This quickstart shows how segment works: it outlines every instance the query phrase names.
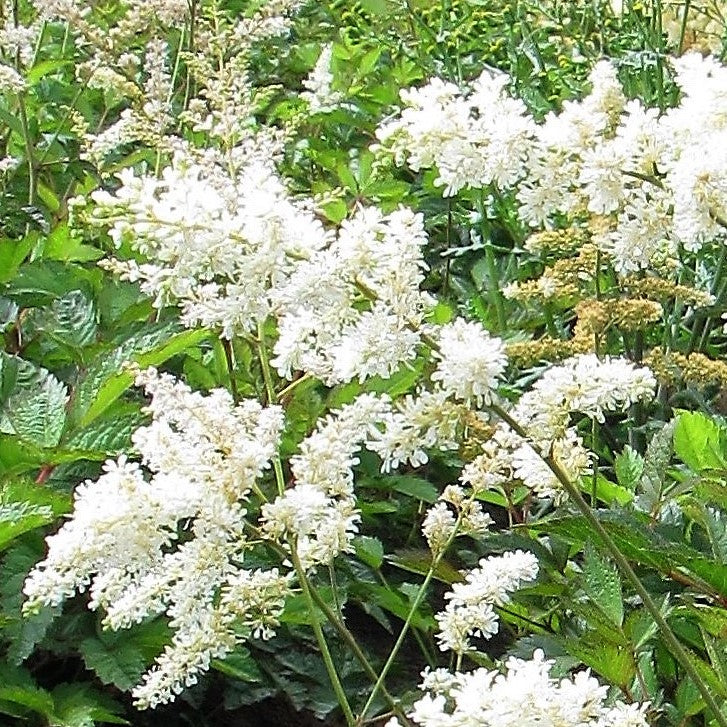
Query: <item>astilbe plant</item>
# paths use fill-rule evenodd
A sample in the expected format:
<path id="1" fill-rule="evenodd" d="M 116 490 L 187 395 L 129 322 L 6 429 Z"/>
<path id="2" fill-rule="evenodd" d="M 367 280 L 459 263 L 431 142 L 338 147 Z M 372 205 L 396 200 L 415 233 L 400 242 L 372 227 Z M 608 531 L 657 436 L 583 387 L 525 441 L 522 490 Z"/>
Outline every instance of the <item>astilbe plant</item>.
<path id="1" fill-rule="evenodd" d="M 113 251 L 100 266 L 148 295 L 154 315 L 173 313 L 184 327 L 209 331 L 225 352 L 231 391 L 213 387 L 205 396 L 172 375 L 125 363 L 146 396 L 150 422 L 133 428 L 132 451 L 107 462 L 101 475 L 76 487 L 71 517 L 47 541 L 47 555 L 24 580 L 27 615 L 86 591 L 89 609 L 101 611 L 103 627 L 117 631 L 160 617 L 171 627 L 171 639 L 132 691 L 137 707 L 150 708 L 169 702 L 242 644 L 274 639 L 292 599 L 300 596 L 340 708 L 349 725 L 362 724 L 376 708 L 389 725 L 411 722 L 425 726 L 547 724 L 643 727 L 658 689 L 649 690 L 639 662 L 630 679 L 618 681 L 627 705 L 584 669 L 558 680 L 550 674 L 556 663 L 526 640 L 527 658 L 509 656 L 503 675 L 482 651 L 482 641 L 494 636 L 517 591 L 535 585 L 558 548 L 557 539 L 537 538 L 540 514 L 572 516 L 574 506 L 617 566 L 648 623 L 640 647 L 658 633 L 717 721 L 725 723 L 705 677 L 675 635 L 663 612 L 594 510 L 599 502 L 600 429 L 628 418 L 637 425 L 667 383 L 685 379 L 699 347 L 707 349 L 724 291 L 723 230 L 727 209 L 722 102 L 727 86 L 727 72 L 717 61 L 690 54 L 670 61 L 681 97 L 673 109 L 652 109 L 626 96 L 611 62 L 598 62 L 590 73 L 591 92 L 538 120 L 509 89 L 510 79 L 489 69 L 465 87 L 441 78 L 402 93 L 403 109 L 378 127 L 379 153 L 416 172 L 432 168 L 446 198 L 476 199 L 475 220 L 508 203 L 519 215 L 525 251 L 543 263 L 540 275 L 492 292 L 547 312 L 548 328 L 528 342 L 492 335 L 481 321 L 440 304 L 427 285 L 429 239 L 424 215 L 404 205 L 356 204 L 338 226 L 322 222 L 323 199 L 292 193 L 281 170 L 286 146 L 302 119 L 274 128 L 255 119 L 275 88 L 253 80 L 254 43 L 286 35 L 299 2 L 273 2 L 235 20 L 212 3 L 128 3 L 108 34 L 78 3 L 43 2 L 27 38 L 63 14 L 88 60 L 78 69 L 86 84 L 111 83 L 126 105 L 116 120 L 91 132 L 77 119 L 86 158 L 106 184 L 72 199 L 73 222 L 80 234 L 108 234 Z M 386 483 L 433 462 L 449 461 L 449 479 L 415 523 L 428 550 L 422 582 L 410 590 L 401 628 L 383 664 L 372 663 L 336 602 L 336 573 L 366 534 L 361 493 L 364 468 L 372 462 Z M 471 564 L 453 576 L 435 619 L 438 650 L 453 652 L 449 667 L 424 671 L 423 696 L 412 703 L 391 694 L 386 683 L 422 606 L 451 558 Z M 326 117 L 345 101 L 333 85 L 333 46 L 324 46 L 300 96 L 304 110 Z M 322 619 L 359 663 L 371 683 L 357 705 L 339 673 Z M 307 385 L 338 393 L 302 431 L 290 399 Z M 482 502 L 503 504 L 511 525 L 533 526 L 530 541 L 502 536 L 499 547 L 487 550 L 496 522 Z M 109 174 L 123 146 L 132 143 L 149 151 L 148 165 L 125 164 L 113 178 Z M 243 395 L 237 388 L 236 351 L 253 358 L 258 378 Z M 25 39 L 17 68 L 2 66 L 1 88 L 22 98 Z M 567 549 L 554 581 L 573 579 L 576 565 Z M 165 27 L 186 22 L 171 59 Z M 546 629 L 525 607 L 509 622 Z M 584 569 L 600 567 L 614 593 L 611 566 L 588 557 Z M 333 607 L 318 588 L 323 572 L 331 577 Z M 415 371 L 409 387 L 381 385 Z M 28 158 L 32 203 L 38 167 Z M 702 274 L 700 263 L 718 259 L 715 272 Z M 686 344 L 678 331 L 683 321 L 692 327 Z M 575 617 L 562 630 L 576 634 L 581 625 Z M 515 377 L 535 362 L 527 381 Z"/>

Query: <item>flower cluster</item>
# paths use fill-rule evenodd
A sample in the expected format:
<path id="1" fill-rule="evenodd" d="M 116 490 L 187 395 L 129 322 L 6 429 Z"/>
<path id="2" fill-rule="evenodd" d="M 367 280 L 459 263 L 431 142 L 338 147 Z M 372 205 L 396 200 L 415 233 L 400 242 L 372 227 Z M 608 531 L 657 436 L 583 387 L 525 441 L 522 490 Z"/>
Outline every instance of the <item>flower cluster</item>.
<path id="1" fill-rule="evenodd" d="M 153 297 L 157 307 L 176 301 L 181 305 L 183 321 L 188 325 L 198 324 L 221 329 L 224 336 L 251 330 L 269 315 L 273 306 L 271 289 L 282 282 L 294 270 L 294 257 L 309 256 L 326 242 L 327 236 L 318 220 L 290 199 L 281 181 L 268 163 L 257 161 L 248 165 L 233 178 L 220 162 L 197 163 L 180 153 L 160 177 L 135 174 L 132 169 L 124 169 L 119 176 L 121 184 L 114 194 L 103 191 L 93 192 L 93 221 L 110 225 L 110 234 L 117 244 L 128 240 L 134 249 L 145 256 L 149 262 L 111 260 L 105 264 L 126 279 L 139 281 L 144 292 Z"/>
<path id="2" fill-rule="evenodd" d="M 376 133 L 380 141 L 393 152 L 398 163 L 406 162 L 413 170 L 435 166 L 439 172 L 437 183 L 445 187 L 444 195 L 454 195 L 463 187 L 484 187 L 493 183 L 500 187 L 509 187 L 524 174 L 527 145 L 535 130 L 535 125 L 522 102 L 507 95 L 505 91 L 510 79 L 503 74 L 484 71 L 469 92 L 463 92 L 454 84 L 435 79 L 422 88 L 401 91 L 401 97 L 406 106 L 400 117 L 382 125 Z"/>
<path id="3" fill-rule="evenodd" d="M 584 446 L 582 440 L 570 423 L 571 414 L 579 413 L 599 422 L 604 421 L 605 412 L 624 412 L 632 403 L 649 400 L 653 395 L 657 381 L 649 369 L 637 366 L 623 359 L 600 359 L 592 354 L 576 356 L 548 369 L 532 388 L 522 396 L 510 413 L 528 434 L 529 442 L 512 431 L 507 424 L 501 424 L 483 447 L 483 452 L 463 469 L 461 480 L 476 491 L 497 488 L 517 478 L 541 497 L 561 497 L 562 488 L 557 478 L 542 458 L 549 455 L 558 463 L 571 480 L 575 480 L 589 473 L 591 456 Z"/>
<path id="4" fill-rule="evenodd" d="M 512 657 L 505 662 L 505 675 L 494 670 L 478 669 L 469 673 L 451 672 L 441 669 L 425 672 L 421 689 L 427 693 L 415 704 L 409 718 L 422 727 L 454 727 L 462 725 L 487 725 L 493 727 L 519 727 L 526 724 L 541 725 L 558 725 L 564 727 L 647 727 L 646 713 L 649 704 L 616 702 L 612 707 L 606 701 L 608 689 L 587 671 L 578 672 L 572 677 L 558 681 L 549 675 L 553 662 L 545 659 L 543 652 L 537 649 L 529 660 Z M 394 727 L 400 723 L 393 718 L 386 727 Z"/>
<path id="5" fill-rule="evenodd" d="M 257 401 L 247 400 L 235 406 L 226 390 L 215 390 L 205 397 L 169 376 L 151 371 L 138 372 L 136 379 L 152 398 L 148 408 L 153 422 L 137 430 L 132 440 L 144 467 L 121 458 L 106 463 L 102 477 L 77 487 L 73 517 L 48 541 L 48 556 L 32 570 L 25 584 L 26 612 L 43 604 L 56 605 L 77 592 L 90 591 L 90 608 L 105 610 L 104 625 L 113 629 L 126 628 L 151 616 L 165 614 L 175 634 L 172 641 L 134 692 L 138 705 L 146 707 L 169 701 L 185 687 L 195 683 L 199 673 L 209 668 L 211 659 L 225 656 L 245 634 L 265 638 L 271 637 L 289 588 L 287 576 L 275 570 L 246 569 L 244 556 L 251 546 L 245 534 L 245 500 L 276 452 L 283 423 L 280 407 L 263 408 Z"/>
<path id="6" fill-rule="evenodd" d="M 519 550 L 485 558 L 479 560 L 479 567 L 468 572 L 463 583 L 455 583 L 451 591 L 444 595 L 448 602 L 446 609 L 435 616 L 440 629 L 437 637 L 441 651 L 451 650 L 459 654 L 475 649 L 471 641 L 473 637 L 489 638 L 498 631 L 498 619 L 493 607 L 509 602 L 509 594 L 518 589 L 523 582 L 535 580 L 538 573 L 538 561 L 532 553 Z"/>
<path id="7" fill-rule="evenodd" d="M 357 532 L 358 514 L 353 488 L 353 466 L 359 463 L 356 453 L 389 411 L 388 398 L 365 394 L 319 422 L 316 430 L 301 443 L 299 453 L 291 458 L 290 462 L 295 484 L 272 502 L 262 506 L 263 532 L 287 546 L 292 543 L 303 567 L 308 570 L 318 564 L 329 564 L 338 553 L 350 550 L 352 537 Z"/>
<path id="8" fill-rule="evenodd" d="M 401 92 L 406 109 L 379 129 L 379 138 L 401 164 L 404 160 L 414 169 L 437 167 L 447 196 L 465 186 L 483 188 L 490 185 L 514 191 L 522 221 L 533 227 L 549 226 L 565 217 L 574 220 L 587 214 L 596 222 L 592 241 L 621 274 L 638 271 L 675 254 L 680 245 L 694 252 L 708 241 L 724 237 L 723 221 L 727 216 L 727 181 L 723 156 L 726 121 L 721 102 L 727 92 L 727 69 L 714 59 L 694 53 L 670 60 L 682 95 L 678 105 L 662 114 L 638 100 L 627 101 L 612 64 L 601 60 L 590 73 L 591 92 L 579 101 L 566 101 L 559 112 L 551 112 L 537 124 L 521 103 L 505 94 L 508 79 L 484 74 L 469 92 L 435 78 L 425 88 Z"/>

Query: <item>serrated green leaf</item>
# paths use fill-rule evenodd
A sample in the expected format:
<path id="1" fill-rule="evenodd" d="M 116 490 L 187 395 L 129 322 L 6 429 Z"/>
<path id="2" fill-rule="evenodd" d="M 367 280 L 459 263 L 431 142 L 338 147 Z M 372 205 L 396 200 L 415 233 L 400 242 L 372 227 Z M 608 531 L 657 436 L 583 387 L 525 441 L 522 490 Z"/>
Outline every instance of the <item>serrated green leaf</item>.
<path id="1" fill-rule="evenodd" d="M 141 412 L 138 406 L 128 405 L 111 407 L 105 414 L 94 420 L 86 427 L 76 431 L 63 442 L 64 447 L 69 450 L 88 451 L 95 451 L 110 456 L 127 451 L 130 446 L 132 433 L 147 421 L 147 417 Z"/>
<path id="2" fill-rule="evenodd" d="M 52 522 L 54 518 L 52 509 L 44 505 L 36 505 L 22 502 L 0 503 L 0 550 L 6 548 L 14 539 L 27 532 Z"/>
<path id="3" fill-rule="evenodd" d="M 123 364 L 128 361 L 134 361 L 142 367 L 158 365 L 189 348 L 196 346 L 210 335 L 206 330 L 181 330 L 174 324 L 167 324 L 128 339 L 111 352 L 102 355 L 92 364 L 84 378 L 76 389 L 72 412 L 74 418 L 83 428 L 107 410 L 133 382 L 133 376 L 123 371 Z"/>
<path id="4" fill-rule="evenodd" d="M 641 510 L 653 513 L 658 512 L 661 504 L 666 477 L 666 472 L 673 450 L 673 433 L 676 422 L 672 420 L 664 425 L 661 430 L 654 434 L 648 446 L 644 459 L 643 472 L 638 482 L 636 504 Z"/>
<path id="5" fill-rule="evenodd" d="M 163 620 L 155 619 L 118 632 L 105 631 L 94 637 L 89 637 L 80 643 L 80 652 L 87 667 L 95 672 L 102 682 L 113 685 L 122 690 L 127 690 L 138 683 L 147 666 L 160 652 L 169 639 L 169 628 Z"/>
<path id="6" fill-rule="evenodd" d="M 79 650 L 86 666 L 95 673 L 104 684 L 112 684 L 122 690 L 128 690 L 138 683 L 145 669 L 146 663 L 144 658 L 140 651 L 132 641 L 126 642 L 122 639 L 116 640 L 112 643 L 106 643 L 97 637 L 90 637 L 85 639 L 80 643 Z"/>
<path id="7" fill-rule="evenodd" d="M 66 418 L 65 408 L 67 395 L 66 387 L 51 374 L 46 372 L 45 378 L 35 387 L 17 388 L 4 404 L 0 426 L 0 431 L 4 433 L 15 434 L 39 447 L 48 448 L 55 446 L 60 440 Z"/>
<path id="8" fill-rule="evenodd" d="M 129 724 L 126 720 L 119 716 L 120 706 L 107 696 L 92 689 L 89 685 L 80 683 L 62 684 L 53 689 L 54 711 L 52 722 L 53 727 L 93 727 L 96 723 Z"/>
<path id="9" fill-rule="evenodd" d="M 675 454 L 696 473 L 706 469 L 726 469 L 727 463 L 722 451 L 723 447 L 724 433 L 714 420 L 699 412 L 681 412 L 677 418 L 673 438 Z"/>
<path id="10" fill-rule="evenodd" d="M 727 515 L 721 510 L 706 506 L 693 497 L 684 497 L 679 503 L 684 513 L 703 528 L 707 535 L 715 558 L 723 562 L 727 562 Z"/>
<path id="11" fill-rule="evenodd" d="M 722 595 L 727 596 L 727 563 L 711 559 L 683 542 L 670 539 L 671 531 L 662 527 L 647 527 L 644 522 L 632 514 L 625 512 L 604 511 L 598 513 L 599 519 L 623 554 L 631 560 L 653 568 L 667 575 L 672 574 L 678 567 L 690 572 L 711 586 Z M 557 534 L 580 543 L 586 543 L 594 538 L 592 530 L 586 519 L 577 515 L 528 524 L 528 528 L 536 531 Z"/>
<path id="12" fill-rule="evenodd" d="M 93 303 L 81 290 L 73 290 L 54 300 L 48 308 L 39 311 L 33 319 L 33 325 L 47 336 L 68 346 L 78 349 L 92 342 L 96 336 L 96 311 Z"/>
<path id="13" fill-rule="evenodd" d="M 565 645 L 568 652 L 580 660 L 608 681 L 628 690 L 635 675 L 635 663 L 631 651 L 627 648 L 605 641 L 600 637 L 593 635 L 565 639 Z"/>
<path id="14" fill-rule="evenodd" d="M 584 581 L 583 588 L 589 597 L 615 625 L 620 627 L 623 622 L 624 610 L 621 581 L 615 566 L 603 559 L 594 548 L 590 542 L 586 547 L 583 568 Z"/>
<path id="15" fill-rule="evenodd" d="M 359 536 L 354 539 L 353 544 L 356 555 L 360 560 L 375 569 L 380 567 L 383 561 L 384 551 L 383 545 L 378 538 L 366 536 Z"/>
<path id="16" fill-rule="evenodd" d="M 0 570 L 0 595 L 2 606 L 2 615 L 8 621 L 3 628 L 3 635 L 8 641 L 7 657 L 14 665 L 19 665 L 31 654 L 34 647 L 45 635 L 51 623 L 60 611 L 60 607 L 42 607 L 36 614 L 23 616 L 21 610 L 24 599 L 22 588 L 29 572 L 42 556 L 42 552 L 25 544 L 13 548 L 4 556 Z"/>
<path id="17" fill-rule="evenodd" d="M 621 453 L 616 456 L 614 463 L 614 469 L 618 483 L 629 490 L 635 490 L 642 476 L 644 468 L 644 458 L 630 446 L 626 445 Z"/>

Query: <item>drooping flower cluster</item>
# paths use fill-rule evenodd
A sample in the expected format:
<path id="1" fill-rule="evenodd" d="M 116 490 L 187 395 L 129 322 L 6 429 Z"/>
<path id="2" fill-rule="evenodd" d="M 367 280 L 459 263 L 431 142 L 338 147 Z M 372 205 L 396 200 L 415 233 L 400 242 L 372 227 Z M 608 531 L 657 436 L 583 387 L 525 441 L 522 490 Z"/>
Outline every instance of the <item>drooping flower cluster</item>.
<path id="1" fill-rule="evenodd" d="M 422 727 L 458 727 L 462 725 L 486 725 L 490 727 L 520 727 L 524 725 L 557 725 L 561 727 L 647 727 L 646 713 L 650 705 L 637 703 L 627 704 L 619 701 L 611 706 L 607 702 L 608 687 L 601 685 L 589 670 L 577 672 L 572 678 L 565 678 L 559 681 L 549 676 L 553 661 L 546 660 L 542 650 L 536 650 L 530 660 L 511 657 L 505 663 L 505 674 L 480 668 L 470 673 L 451 672 L 441 669 L 424 672 L 421 688 L 426 693 L 414 706 L 409 718 Z M 394 727 L 400 723 L 392 719 L 386 727 Z"/>
<path id="2" fill-rule="evenodd" d="M 272 502 L 262 506 L 263 532 L 286 546 L 292 542 L 303 567 L 308 570 L 318 564 L 330 564 L 338 553 L 350 550 L 352 537 L 358 530 L 359 513 L 356 508 L 353 486 L 353 466 L 359 463 L 357 452 L 388 412 L 390 404 L 387 398 L 364 393 L 354 401 L 319 422 L 316 430 L 301 443 L 299 453 L 291 458 L 290 462 L 295 484 Z"/>
<path id="3" fill-rule="evenodd" d="M 476 491 L 495 488 L 518 478 L 539 496 L 560 498 L 563 487 L 542 457 L 550 454 L 572 481 L 589 473 L 591 456 L 584 446 L 581 438 L 571 426 L 571 414 L 579 413 L 602 423 L 607 412 L 623 412 L 634 403 L 648 400 L 653 396 L 656 382 L 650 370 L 619 358 L 599 360 L 594 354 L 576 356 L 548 369 L 529 391 L 524 394 L 510 413 L 526 432 L 530 441 L 524 440 L 506 424 L 501 424 L 483 448 L 483 453 L 465 467 L 462 474 L 462 481 Z"/>
<path id="4" fill-rule="evenodd" d="M 493 607 L 506 604 L 510 599 L 509 594 L 519 588 L 522 583 L 534 580 L 538 573 L 538 563 L 533 553 L 518 550 L 486 558 L 479 560 L 479 567 L 468 572 L 463 583 L 455 583 L 445 597 L 448 601 L 446 609 L 435 616 L 440 629 L 437 637 L 441 651 L 451 650 L 459 654 L 475 649 L 470 639 L 474 637 L 489 638 L 498 631 L 498 618 Z"/>
<path id="5" fill-rule="evenodd" d="M 151 371 L 137 373 L 137 381 L 152 398 L 148 408 L 153 422 L 137 430 L 132 439 L 142 465 L 120 458 L 106 463 L 103 475 L 96 481 L 88 481 L 76 488 L 73 517 L 48 542 L 48 556 L 32 570 L 25 584 L 26 612 L 42 604 L 57 605 L 77 592 L 90 591 L 90 608 L 104 610 L 104 625 L 113 629 L 126 628 L 151 616 L 165 614 L 174 632 L 173 640 L 133 692 L 140 707 L 147 707 L 170 701 L 209 667 L 211 659 L 224 657 L 245 634 L 269 639 L 282 609 L 289 589 L 287 577 L 276 570 L 246 569 L 245 555 L 250 546 L 244 530 L 246 510 L 243 503 L 276 452 L 283 423 L 280 407 L 263 408 L 256 400 L 246 400 L 235 406 L 229 393 L 218 389 L 203 397 L 172 377 Z"/>
<path id="6" fill-rule="evenodd" d="M 143 292 L 153 297 L 157 307 L 177 301 L 182 307 L 182 319 L 186 324 L 220 328 L 227 338 L 238 332 L 253 330 L 272 310 L 271 289 L 282 282 L 293 270 L 295 257 L 309 256 L 326 242 L 327 237 L 320 223 L 290 199 L 281 181 L 269 165 L 259 161 L 249 164 L 233 179 L 219 163 L 199 164 L 180 154 L 160 177 L 135 174 L 132 169 L 124 169 L 119 176 L 122 185 L 113 194 L 103 191 L 94 192 L 92 198 L 96 206 L 92 216 L 96 222 L 110 225 L 110 233 L 117 245 L 127 239 L 149 262 L 111 261 L 106 265 L 127 279 L 139 281 Z"/>

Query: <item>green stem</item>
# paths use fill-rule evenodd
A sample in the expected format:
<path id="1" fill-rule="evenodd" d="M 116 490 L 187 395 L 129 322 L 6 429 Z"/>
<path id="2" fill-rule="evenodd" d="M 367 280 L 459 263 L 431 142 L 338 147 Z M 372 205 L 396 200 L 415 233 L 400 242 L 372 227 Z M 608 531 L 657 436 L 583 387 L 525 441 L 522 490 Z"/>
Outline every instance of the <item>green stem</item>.
<path id="1" fill-rule="evenodd" d="M 276 397 L 270 368 L 267 350 L 267 344 L 264 329 L 264 322 L 258 322 L 257 331 L 257 342 L 258 356 L 260 361 L 266 392 L 267 404 L 272 405 L 277 401 Z M 276 454 L 272 460 L 278 493 L 281 497 L 285 491 L 285 480 L 280 457 Z"/>
<path id="2" fill-rule="evenodd" d="M 342 621 L 315 589 L 311 589 L 311 594 L 316 604 L 324 614 L 329 622 L 346 643 L 369 677 L 375 682 L 378 678 L 378 674 L 371 664 L 354 637 Z M 406 724 L 408 724 L 405 713 L 383 684 L 380 690 L 392 711 Z"/>
<path id="3" fill-rule="evenodd" d="M 297 552 L 297 546 L 296 542 L 290 542 L 291 559 L 297 574 L 311 617 L 312 627 L 330 680 L 340 706 L 344 714 L 348 727 L 354 727 L 356 722 L 339 677 L 319 621 L 318 614 L 307 578 Z"/>
<path id="4" fill-rule="evenodd" d="M 641 599 L 644 606 L 654 620 L 667 646 L 695 685 L 720 726 L 727 727 L 727 720 L 707 686 L 693 665 L 687 652 L 676 637 L 659 608 L 623 554 L 581 494 L 558 462 L 550 455 L 539 455 L 559 481 L 588 523 L 598 535 L 623 574 Z M 520 436 L 530 442 L 530 438 L 524 428 L 503 409 L 498 404 L 492 404 L 490 409 L 512 428 Z"/>
<path id="5" fill-rule="evenodd" d="M 431 565 L 413 600 L 405 621 L 397 639 L 365 705 L 358 718 L 357 725 L 362 724 L 378 692 L 382 688 L 384 681 L 400 650 L 410 628 L 413 617 L 422 600 L 440 562 L 447 549 L 456 536 L 462 517 L 461 511 L 457 517 L 454 527 L 445 544 L 433 558 Z"/>
<path id="6" fill-rule="evenodd" d="M 689 12 L 691 4 L 691 0 L 685 0 L 683 8 L 684 13 L 681 24 L 679 41 L 677 51 L 677 55 L 681 56 L 683 52 L 683 46 L 686 33 L 687 24 Z"/>
<path id="7" fill-rule="evenodd" d="M 503 332 L 506 328 L 507 322 L 505 313 L 503 297 L 499 285 L 499 279 L 494 251 L 489 236 L 489 232 L 485 223 L 485 219 L 483 196 L 483 192 L 481 191 L 477 198 L 477 210 L 480 217 L 481 231 L 485 252 L 485 260 L 489 285 L 489 296 L 491 303 L 495 309 L 497 322 L 497 332 Z"/>
<path id="8" fill-rule="evenodd" d="M 313 587 L 310 591 L 312 599 L 339 635 L 346 643 L 355 657 L 359 662 L 368 676 L 375 682 L 378 676 L 375 670 L 353 636 L 344 623 Z M 266 538 L 259 528 L 246 521 L 245 525 L 258 540 L 262 541 L 284 559 L 289 559 L 289 552 L 277 543 Z M 403 711 L 394 698 L 384 686 L 381 691 L 392 711 L 398 715 L 405 725 L 409 724 Z"/>
<path id="9" fill-rule="evenodd" d="M 225 357 L 226 366 L 227 368 L 231 393 L 235 404 L 239 403 L 240 398 L 235 375 L 235 369 L 234 358 L 231 341 L 228 339 L 220 338 Z"/>
<path id="10" fill-rule="evenodd" d="M 32 141 L 30 137 L 30 132 L 24 95 L 21 92 L 18 96 L 20 121 L 24 140 L 28 169 L 29 178 L 28 187 L 28 204 L 33 206 L 36 202 L 38 181 L 37 176 L 37 169 Z"/>

